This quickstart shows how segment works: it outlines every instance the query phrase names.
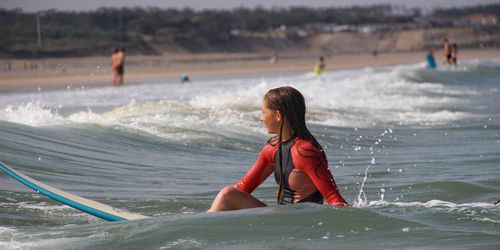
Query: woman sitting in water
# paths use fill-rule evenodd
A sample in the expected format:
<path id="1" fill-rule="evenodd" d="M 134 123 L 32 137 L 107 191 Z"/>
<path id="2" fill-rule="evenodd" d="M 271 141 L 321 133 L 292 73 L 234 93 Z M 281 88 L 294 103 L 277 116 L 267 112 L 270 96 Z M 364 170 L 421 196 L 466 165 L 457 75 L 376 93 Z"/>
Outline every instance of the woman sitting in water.
<path id="1" fill-rule="evenodd" d="M 305 202 L 312 202 L 322 204 L 324 199 L 332 206 L 348 206 L 348 204 L 340 194 L 327 164 L 326 156 L 321 146 L 307 128 L 305 124 L 305 116 L 306 108 L 304 98 L 300 92 L 291 87 L 281 87 L 270 90 L 264 97 L 261 120 L 267 128 L 269 134 L 278 134 L 269 140 L 262 150 L 256 162 L 241 180 L 233 186 L 227 186 L 219 192 L 208 211 L 213 212 L 261 207 L 268 206 L 250 194 L 273 172 L 279 187 L 277 198 L 279 204 L 289 204 Z"/>

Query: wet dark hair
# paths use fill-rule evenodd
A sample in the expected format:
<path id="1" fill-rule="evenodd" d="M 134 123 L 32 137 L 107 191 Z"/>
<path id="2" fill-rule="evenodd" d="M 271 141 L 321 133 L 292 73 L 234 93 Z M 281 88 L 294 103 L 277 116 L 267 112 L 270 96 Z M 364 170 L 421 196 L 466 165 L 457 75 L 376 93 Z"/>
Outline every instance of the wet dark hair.
<path id="1" fill-rule="evenodd" d="M 306 106 L 304 97 L 299 91 L 292 87 L 288 86 L 280 87 L 269 90 L 264 97 L 264 102 L 267 108 L 275 111 L 279 111 L 288 121 L 295 136 L 309 141 L 321 150 L 323 148 L 311 133 L 306 126 L 305 121 Z M 284 119 L 283 118 L 280 128 L 280 132 L 278 136 L 279 140 L 278 143 L 281 143 L 281 133 Z"/>
<path id="2" fill-rule="evenodd" d="M 283 87 L 280 87 L 269 90 L 264 97 L 264 103 L 266 107 L 274 111 L 279 111 L 284 118 L 281 122 L 280 127 L 279 135 L 271 139 L 270 142 L 278 139 L 277 144 L 279 145 L 279 149 L 278 153 L 280 165 L 281 180 L 283 180 L 282 151 L 282 132 L 285 119 L 288 121 L 292 131 L 292 138 L 295 137 L 310 141 L 321 153 L 326 160 L 326 156 L 319 143 L 311 133 L 306 126 L 305 121 L 306 106 L 304 97 L 299 91 L 292 87 L 288 86 Z M 278 193 L 278 203 L 281 203 L 281 195 L 283 191 L 282 181 L 280 181 L 280 185 Z"/>

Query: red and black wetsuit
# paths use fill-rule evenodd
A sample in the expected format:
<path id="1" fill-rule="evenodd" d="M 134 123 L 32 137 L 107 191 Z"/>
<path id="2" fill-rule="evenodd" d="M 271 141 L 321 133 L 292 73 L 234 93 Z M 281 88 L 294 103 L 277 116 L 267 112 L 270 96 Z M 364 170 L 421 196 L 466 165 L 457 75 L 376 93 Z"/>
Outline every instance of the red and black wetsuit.
<path id="1" fill-rule="evenodd" d="M 340 194 L 334 181 L 333 176 L 328 168 L 326 159 L 320 149 L 309 141 L 298 138 L 294 138 L 282 144 L 282 162 L 284 175 L 283 188 L 283 193 L 281 201 L 283 204 L 288 203 L 311 202 L 322 204 L 324 199 L 331 205 L 342 206 L 348 206 L 348 204 Z M 241 191 L 251 194 L 273 171 L 278 184 L 281 177 L 279 164 L 278 149 L 279 147 L 276 140 L 270 140 L 263 148 L 256 162 L 239 182 L 233 186 Z"/>

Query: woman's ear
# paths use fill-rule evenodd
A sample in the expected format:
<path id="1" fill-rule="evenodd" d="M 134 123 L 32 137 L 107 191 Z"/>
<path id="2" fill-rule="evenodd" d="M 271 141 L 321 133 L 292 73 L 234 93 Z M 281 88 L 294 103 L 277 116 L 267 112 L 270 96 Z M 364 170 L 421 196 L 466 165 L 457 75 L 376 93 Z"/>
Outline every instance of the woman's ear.
<path id="1" fill-rule="evenodd" d="M 275 111 L 275 118 L 278 123 L 281 122 L 283 117 L 280 111 Z"/>

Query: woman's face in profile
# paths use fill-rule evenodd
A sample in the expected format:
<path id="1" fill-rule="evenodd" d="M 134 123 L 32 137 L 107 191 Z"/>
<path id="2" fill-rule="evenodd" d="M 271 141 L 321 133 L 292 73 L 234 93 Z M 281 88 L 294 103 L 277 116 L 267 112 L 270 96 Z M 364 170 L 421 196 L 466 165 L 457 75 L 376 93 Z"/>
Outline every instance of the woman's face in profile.
<path id="1" fill-rule="evenodd" d="M 262 105 L 262 110 L 261 121 L 265 126 L 267 129 L 269 134 L 277 134 L 279 133 L 281 117 L 279 111 L 275 111 L 268 108 L 264 101 Z"/>

